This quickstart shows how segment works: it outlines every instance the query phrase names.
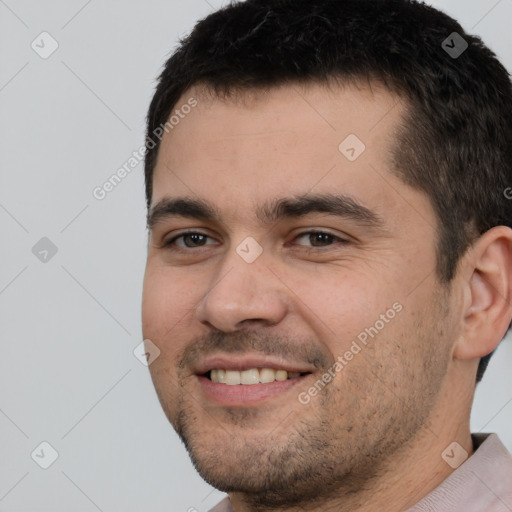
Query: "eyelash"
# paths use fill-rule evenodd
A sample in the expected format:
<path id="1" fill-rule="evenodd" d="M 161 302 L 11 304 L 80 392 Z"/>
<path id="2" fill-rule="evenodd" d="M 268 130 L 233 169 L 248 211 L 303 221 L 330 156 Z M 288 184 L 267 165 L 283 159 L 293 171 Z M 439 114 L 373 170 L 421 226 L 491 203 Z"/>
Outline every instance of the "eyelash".
<path id="1" fill-rule="evenodd" d="M 207 246 L 187 247 L 180 247 L 175 245 L 176 240 L 189 235 L 198 235 L 209 238 L 213 238 L 206 234 L 195 231 L 189 231 L 178 235 L 163 243 L 163 247 L 173 250 L 187 252 L 194 249 L 202 249 Z M 333 242 L 339 242 L 344 245 L 350 242 L 349 241 L 325 231 L 319 230 L 311 230 L 302 232 L 296 235 L 294 239 L 295 240 L 308 235 L 327 235 L 333 239 Z M 334 243 L 324 246 L 301 246 L 303 249 L 311 251 L 317 251 L 321 249 L 327 250 L 333 247 Z"/>

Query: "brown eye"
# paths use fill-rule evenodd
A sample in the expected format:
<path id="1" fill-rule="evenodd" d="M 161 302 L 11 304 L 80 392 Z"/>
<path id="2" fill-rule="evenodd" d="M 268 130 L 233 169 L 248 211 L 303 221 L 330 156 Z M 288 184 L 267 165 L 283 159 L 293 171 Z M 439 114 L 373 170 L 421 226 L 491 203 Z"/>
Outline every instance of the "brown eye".
<path id="1" fill-rule="evenodd" d="M 164 247 L 170 247 L 175 246 L 181 249 L 189 249 L 197 247 L 202 247 L 206 245 L 212 245 L 205 242 L 211 237 L 202 233 L 194 232 L 190 232 L 188 233 L 184 233 L 175 237 L 164 243 Z"/>
<path id="2" fill-rule="evenodd" d="M 336 242 L 346 243 L 347 241 L 330 233 L 321 231 L 310 231 L 299 234 L 295 239 L 295 241 L 302 239 L 304 239 L 308 241 L 310 245 L 305 245 L 307 247 L 319 248 L 324 247 L 328 247 L 332 245 Z M 298 244 L 303 245 L 305 244 Z"/>

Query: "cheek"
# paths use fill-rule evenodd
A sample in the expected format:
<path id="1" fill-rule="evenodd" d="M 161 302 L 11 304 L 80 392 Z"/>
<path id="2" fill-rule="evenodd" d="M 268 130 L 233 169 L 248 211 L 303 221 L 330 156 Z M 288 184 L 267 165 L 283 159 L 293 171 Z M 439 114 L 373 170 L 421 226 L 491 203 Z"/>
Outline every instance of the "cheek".
<path id="1" fill-rule="evenodd" d="M 144 278 L 142 302 L 142 324 L 143 338 L 151 340 L 160 350 L 160 354 L 149 366 L 149 371 L 160 402 L 171 423 L 175 420 L 176 410 L 173 405 L 178 392 L 177 361 L 184 342 L 180 341 L 179 335 L 180 319 L 186 318 L 186 306 L 183 301 L 179 301 L 179 292 L 181 284 L 173 285 L 171 280 L 160 270 L 148 266 Z"/>
<path id="2" fill-rule="evenodd" d="M 197 301 L 194 302 L 194 298 L 187 295 L 184 291 L 188 289 L 188 282 L 184 282 L 183 278 L 177 279 L 160 269 L 147 267 L 144 279 L 142 302 L 142 329 L 144 339 L 149 339 L 158 346 L 161 352 L 161 359 L 169 364 L 176 359 L 182 344 L 179 340 L 179 334 L 182 326 L 189 322 L 190 316 Z M 161 361 L 156 360 L 152 366 Z"/>
<path id="3" fill-rule="evenodd" d="M 300 316 L 307 319 L 310 324 L 317 326 L 318 338 L 326 340 L 330 350 L 335 356 L 345 349 L 360 333 L 373 326 L 380 318 L 380 314 L 385 314 L 397 300 L 398 294 L 388 286 L 384 285 L 372 276 L 361 273 L 339 269 L 334 272 L 332 268 L 311 275 L 307 278 L 295 279 L 290 287 L 294 292 L 297 298 L 295 302 Z M 393 309 L 388 316 L 395 316 Z M 291 283 L 292 275 L 287 283 Z"/>
<path id="4" fill-rule="evenodd" d="M 153 332 L 164 332 L 185 319 L 191 313 L 201 297 L 200 289 L 195 278 L 190 273 L 178 272 L 148 262 L 144 278 L 142 304 L 142 316 L 143 328 Z"/>

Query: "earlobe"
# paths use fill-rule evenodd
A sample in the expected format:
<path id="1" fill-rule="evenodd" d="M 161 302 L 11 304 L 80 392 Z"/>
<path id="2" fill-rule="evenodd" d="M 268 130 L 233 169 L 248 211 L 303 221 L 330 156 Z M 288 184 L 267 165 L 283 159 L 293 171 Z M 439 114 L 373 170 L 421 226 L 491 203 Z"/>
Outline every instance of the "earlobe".
<path id="1" fill-rule="evenodd" d="M 462 333 L 454 348 L 454 358 L 465 360 L 481 358 L 494 350 L 506 333 L 512 317 L 512 229 L 505 226 L 497 226 L 483 234 L 473 247 L 470 255 L 465 262 L 468 270 L 468 277 L 465 283 L 465 297 Z"/>

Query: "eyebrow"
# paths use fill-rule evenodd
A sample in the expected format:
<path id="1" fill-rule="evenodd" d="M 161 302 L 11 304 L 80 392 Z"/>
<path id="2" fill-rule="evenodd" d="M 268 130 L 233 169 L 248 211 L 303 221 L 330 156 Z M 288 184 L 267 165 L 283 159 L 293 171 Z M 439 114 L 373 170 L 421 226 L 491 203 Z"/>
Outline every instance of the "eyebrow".
<path id="1" fill-rule="evenodd" d="M 383 227 L 384 222 L 381 216 L 374 211 L 361 204 L 353 197 L 342 194 L 308 194 L 293 197 L 271 200 L 256 208 L 256 216 L 262 224 L 269 225 L 281 219 L 298 218 L 314 213 L 321 213 L 351 219 L 366 227 L 373 228 Z M 219 210 L 212 204 L 202 199 L 186 197 L 169 198 L 165 197 L 151 208 L 147 217 L 147 226 L 150 231 L 162 220 L 173 217 L 180 217 L 221 223 L 221 215 Z"/>

